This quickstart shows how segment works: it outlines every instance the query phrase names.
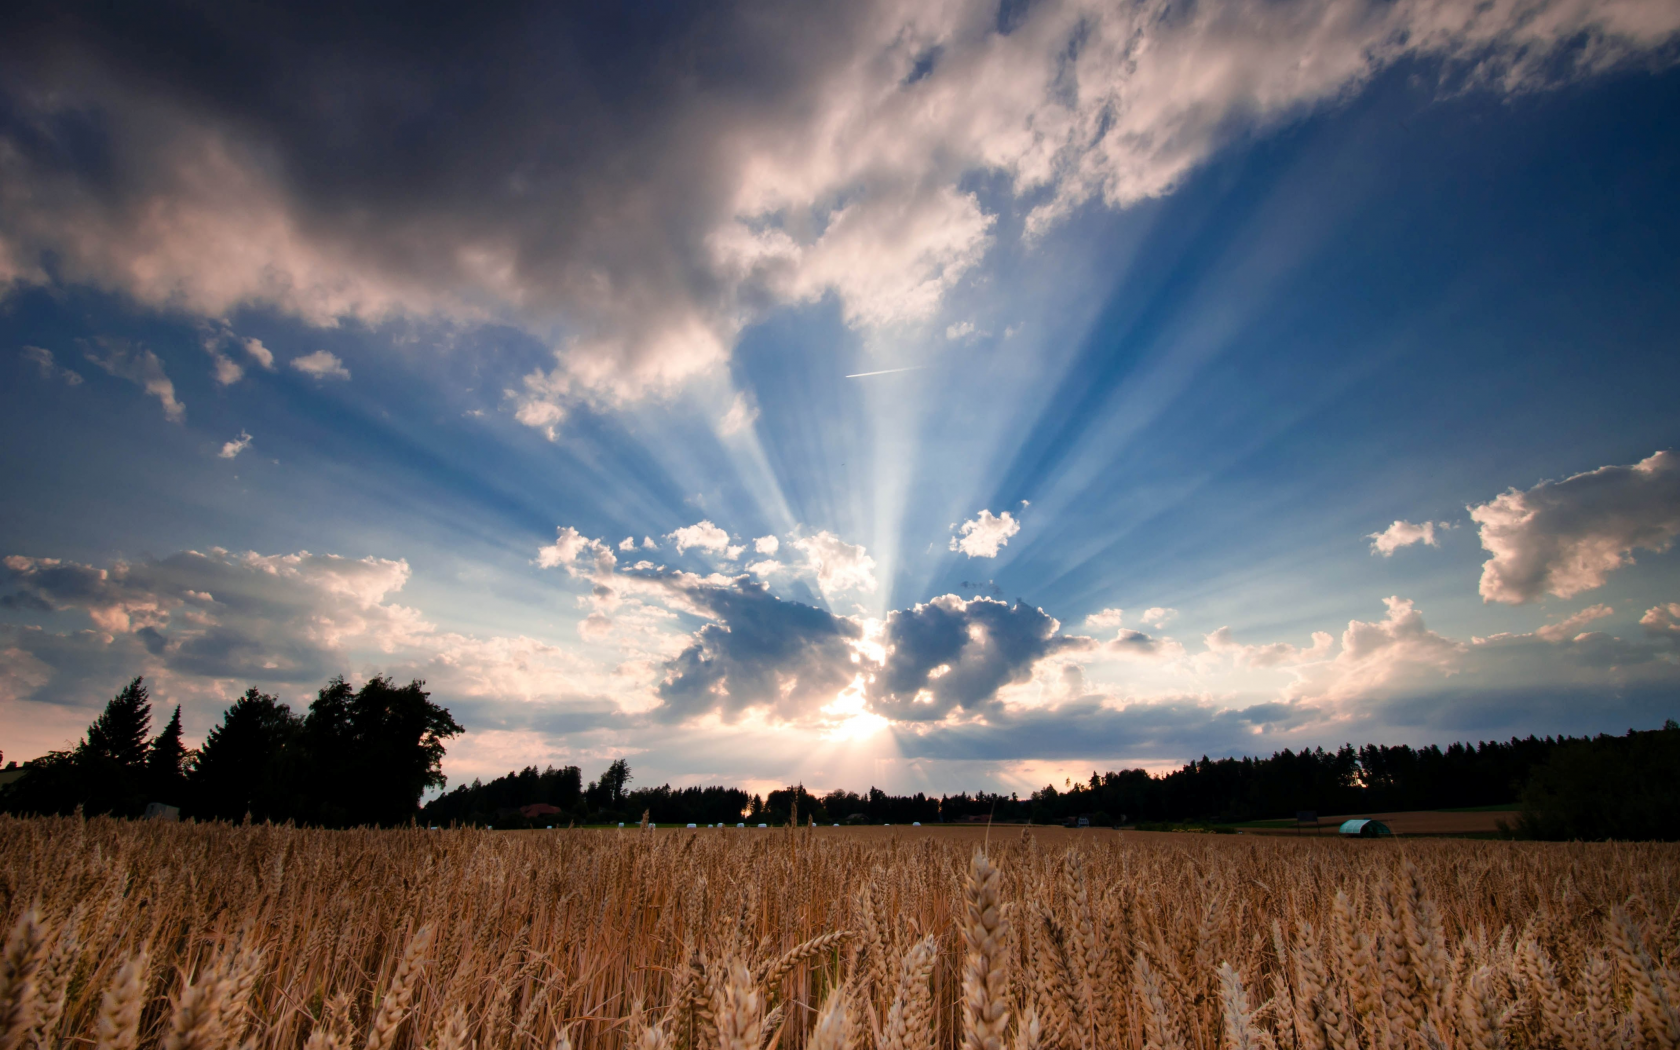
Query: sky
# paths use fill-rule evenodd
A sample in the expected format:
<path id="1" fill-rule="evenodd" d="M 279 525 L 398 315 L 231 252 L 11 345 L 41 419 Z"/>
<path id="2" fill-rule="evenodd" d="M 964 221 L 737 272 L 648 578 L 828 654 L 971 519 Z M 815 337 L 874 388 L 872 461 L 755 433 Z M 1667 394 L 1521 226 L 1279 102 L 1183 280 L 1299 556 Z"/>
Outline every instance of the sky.
<path id="1" fill-rule="evenodd" d="M 530 765 L 630 762 L 638 783 L 1021 791 L 1103 770 L 1349 742 L 1425 743 L 1657 727 L 1680 701 L 1680 7 L 1667 0 L 1164 0 L 1003 3 L 388 6 L 54 5 L 19 14 L 0 47 L 0 750 L 18 761 L 73 744 L 107 698 L 137 674 L 197 741 L 249 685 L 302 709 L 330 677 L 420 679 L 466 728 L 443 762 L 452 784 Z"/>

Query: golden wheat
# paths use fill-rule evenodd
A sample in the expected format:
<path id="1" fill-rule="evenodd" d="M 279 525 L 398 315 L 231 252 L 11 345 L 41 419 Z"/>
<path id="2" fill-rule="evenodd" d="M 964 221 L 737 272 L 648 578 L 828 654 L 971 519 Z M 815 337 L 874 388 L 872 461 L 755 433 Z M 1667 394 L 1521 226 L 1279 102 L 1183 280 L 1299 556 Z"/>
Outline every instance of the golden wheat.
<path id="1" fill-rule="evenodd" d="M 319 831 L 274 827 L 0 818 L 0 1049 L 470 1050 L 1120 1050 L 1493 1048 L 1561 1050 L 1680 1047 L 1680 847 L 1670 845 L 1316 841 L 1038 829 L 985 845 L 966 830 L 696 829 L 498 833 L 470 830 Z"/>

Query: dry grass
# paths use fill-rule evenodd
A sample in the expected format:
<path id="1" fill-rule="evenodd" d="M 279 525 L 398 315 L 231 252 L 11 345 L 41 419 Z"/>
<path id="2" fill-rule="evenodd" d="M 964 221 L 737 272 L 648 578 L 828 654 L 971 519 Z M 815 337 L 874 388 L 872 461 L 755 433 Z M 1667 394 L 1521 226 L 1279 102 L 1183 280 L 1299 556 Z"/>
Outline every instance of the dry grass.
<path id="1" fill-rule="evenodd" d="M 1565 845 L 994 833 L 982 858 L 971 835 L 900 829 L 870 837 L 809 829 L 514 833 L 314 830 L 0 818 L 0 897 L 8 932 L 0 958 L 0 1047 L 308 1047 L 312 1050 L 636 1048 L 646 1050 L 886 1049 L 1081 1050 L 1088 1048 L 1563 1048 L 1680 1047 L 1680 848 L 1667 845 Z"/>

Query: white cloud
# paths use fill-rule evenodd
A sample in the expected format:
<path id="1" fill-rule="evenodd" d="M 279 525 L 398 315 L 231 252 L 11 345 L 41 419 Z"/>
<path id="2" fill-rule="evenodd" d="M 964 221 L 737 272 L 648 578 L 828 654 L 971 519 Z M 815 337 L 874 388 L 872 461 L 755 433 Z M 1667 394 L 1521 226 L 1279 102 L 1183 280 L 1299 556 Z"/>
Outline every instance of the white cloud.
<path id="1" fill-rule="evenodd" d="M 738 559 L 746 549 L 746 545 L 729 545 L 725 551 L 725 559 L 732 561 Z"/>
<path id="2" fill-rule="evenodd" d="M 1541 627 L 1534 633 L 1543 640 L 1556 643 L 1575 636 L 1586 624 L 1612 615 L 1614 611 L 1609 605 L 1595 604 L 1559 622 Z"/>
<path id="3" fill-rule="evenodd" d="M 1385 531 L 1369 534 L 1372 553 L 1389 557 L 1398 549 L 1419 543 L 1429 546 L 1439 546 L 1439 539 L 1436 533 L 1437 523 L 1427 522 L 1416 524 L 1402 520 L 1395 520 Z M 1440 527 L 1444 529 L 1448 525 L 1441 522 Z"/>
<path id="4" fill-rule="evenodd" d="M 173 385 L 165 373 L 162 363 L 152 351 L 135 349 L 123 341 L 101 339 L 100 344 L 106 351 L 104 358 L 88 352 L 86 358 L 112 375 L 135 383 L 147 394 L 157 398 L 161 405 L 166 419 L 172 422 L 183 422 L 185 413 L 184 406 L 176 398 Z"/>
<path id="5" fill-rule="evenodd" d="M 1172 608 L 1156 607 L 1150 607 L 1143 612 L 1139 618 L 1141 622 L 1159 629 L 1177 616 L 1177 610 Z"/>
<path id="6" fill-rule="evenodd" d="M 1467 647 L 1428 629 L 1422 616 L 1411 601 L 1394 596 L 1384 599 L 1388 611 L 1384 620 L 1376 622 L 1350 621 L 1341 638 L 1341 650 L 1334 659 L 1303 670 L 1303 678 L 1289 688 L 1288 694 L 1298 699 L 1340 701 L 1373 697 L 1393 687 L 1403 678 L 1420 674 L 1439 675 L 1455 673 Z M 1316 632 L 1314 650 L 1324 649 Z"/>
<path id="7" fill-rule="evenodd" d="M 242 430 L 237 438 L 224 443 L 219 453 L 219 458 L 233 459 L 250 446 L 253 440 L 250 434 Z"/>
<path id="8" fill-rule="evenodd" d="M 1103 651 L 1118 656 L 1133 659 L 1153 661 L 1166 661 L 1179 659 L 1185 652 L 1182 644 L 1169 637 L 1156 637 L 1131 629 L 1121 628 L 1113 638 L 1103 645 Z"/>
<path id="9" fill-rule="evenodd" d="M 774 556 L 779 549 L 779 539 L 772 534 L 754 539 L 754 548 L 757 553 Z"/>
<path id="10" fill-rule="evenodd" d="M 274 357 L 271 351 L 263 344 L 261 340 L 253 337 L 241 339 L 240 344 L 252 361 L 264 369 L 270 371 L 275 370 Z"/>
<path id="11" fill-rule="evenodd" d="M 298 371 L 318 380 L 327 379 L 350 380 L 351 373 L 337 356 L 327 350 L 318 350 L 291 360 L 291 367 Z"/>
<path id="12" fill-rule="evenodd" d="M 1084 622 L 1088 628 L 1103 630 L 1120 627 L 1123 621 L 1124 610 L 1117 607 L 1103 609 L 1087 616 Z"/>
<path id="13" fill-rule="evenodd" d="M 645 550 L 659 550 L 658 544 L 650 537 L 644 535 L 641 546 Z"/>
<path id="14" fill-rule="evenodd" d="M 588 554 L 592 560 L 591 572 L 610 572 L 617 560 L 611 549 L 599 541 L 585 537 L 572 526 L 558 527 L 556 543 L 539 547 L 537 563 L 542 568 L 564 568 L 571 577 L 579 575 L 576 564 L 581 556 Z"/>
<path id="15" fill-rule="evenodd" d="M 703 520 L 693 525 L 680 528 L 667 535 L 666 538 L 673 541 L 679 554 L 685 553 L 690 547 L 714 553 L 724 553 L 729 546 L 728 533 L 708 520 Z"/>
<path id="16" fill-rule="evenodd" d="M 804 554 L 806 561 L 806 568 L 816 576 L 820 589 L 826 598 L 849 591 L 874 592 L 878 584 L 873 574 L 875 563 L 862 545 L 849 545 L 825 529 L 810 536 L 796 537 L 790 541 L 790 546 Z"/>
<path id="17" fill-rule="evenodd" d="M 626 552 L 633 552 L 637 546 L 637 542 L 633 536 L 626 536 L 617 546 L 618 550 Z"/>
<path id="18" fill-rule="evenodd" d="M 1609 466 L 1554 482 L 1545 481 L 1526 491 L 1512 489 L 1487 503 L 1469 508 L 1472 519 L 1479 524 L 1482 546 L 1492 554 L 1484 565 L 1479 589 L 1484 601 L 1515 604 L 1537 600 L 1546 592 L 1564 599 L 1602 585 L 1610 572 L 1632 562 L 1634 549 L 1666 551 L 1680 532 L 1680 457 L 1662 450 L 1632 466 Z"/>
<path id="19" fill-rule="evenodd" d="M 57 366 L 52 351 L 39 346 L 25 345 L 21 351 L 21 356 L 38 368 L 43 379 L 60 379 L 70 386 L 80 385 L 83 380 L 79 374 L 69 369 Z"/>
<path id="20" fill-rule="evenodd" d="M 959 323 L 954 323 L 948 326 L 945 333 L 947 339 L 954 341 L 975 333 L 975 324 L 971 321 L 964 321 Z"/>
<path id="21" fill-rule="evenodd" d="M 1640 623 L 1651 636 L 1680 640 L 1680 603 L 1668 603 L 1649 608 L 1641 618 Z"/>
<path id="22" fill-rule="evenodd" d="M 735 434 L 749 429 L 759 417 L 758 406 L 743 392 L 737 392 L 730 407 L 719 424 L 719 432 L 726 436 Z"/>
<path id="23" fill-rule="evenodd" d="M 244 375 L 244 369 L 239 364 L 223 354 L 212 351 L 213 368 L 212 375 L 215 382 L 221 386 L 230 386 L 242 379 Z"/>
<path id="24" fill-rule="evenodd" d="M 1261 669 L 1296 666 L 1301 664 L 1318 662 L 1328 658 L 1335 641 L 1330 633 L 1315 630 L 1312 635 L 1313 645 L 1308 648 L 1301 648 L 1285 642 L 1246 645 L 1236 642 L 1229 627 L 1222 626 L 1203 638 L 1209 652 L 1222 656 L 1230 656 L 1234 665 L 1243 668 Z"/>
<path id="25" fill-rule="evenodd" d="M 994 558 L 1007 541 L 1020 532 L 1020 524 L 1007 510 L 999 516 L 993 516 L 989 510 L 982 508 L 977 518 L 963 522 L 958 531 L 958 535 L 952 537 L 949 544 L 949 550 L 962 552 L 971 558 L 981 557 Z"/>

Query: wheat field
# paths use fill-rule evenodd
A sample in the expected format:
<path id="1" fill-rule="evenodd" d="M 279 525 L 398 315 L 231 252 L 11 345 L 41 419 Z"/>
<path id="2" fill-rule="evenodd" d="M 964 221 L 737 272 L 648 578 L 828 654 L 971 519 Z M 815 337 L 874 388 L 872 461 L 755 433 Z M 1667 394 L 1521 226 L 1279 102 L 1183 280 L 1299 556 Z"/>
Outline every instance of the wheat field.
<path id="1" fill-rule="evenodd" d="M 820 828 L 511 832 L 398 830 L 318 831 L 274 827 L 0 818 L 0 895 L 9 932 L 0 961 L 0 1047 L 310 1048 L 314 1050 L 633 1047 L 648 1050 L 1122 1048 L 1600 1048 L 1680 1046 L 1680 849 L 1670 845 L 1568 845 L 1445 841 L 1369 842 L 992 830 L 988 841 L 939 829 L 867 836 Z"/>

